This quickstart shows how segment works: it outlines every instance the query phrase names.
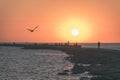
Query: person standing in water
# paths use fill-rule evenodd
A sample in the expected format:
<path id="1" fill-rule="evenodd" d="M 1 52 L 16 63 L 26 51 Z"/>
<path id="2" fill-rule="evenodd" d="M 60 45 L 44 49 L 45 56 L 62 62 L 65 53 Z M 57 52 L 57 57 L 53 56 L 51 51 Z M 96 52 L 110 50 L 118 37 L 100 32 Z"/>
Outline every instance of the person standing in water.
<path id="1" fill-rule="evenodd" d="M 98 41 L 98 50 L 100 47 L 100 41 Z"/>

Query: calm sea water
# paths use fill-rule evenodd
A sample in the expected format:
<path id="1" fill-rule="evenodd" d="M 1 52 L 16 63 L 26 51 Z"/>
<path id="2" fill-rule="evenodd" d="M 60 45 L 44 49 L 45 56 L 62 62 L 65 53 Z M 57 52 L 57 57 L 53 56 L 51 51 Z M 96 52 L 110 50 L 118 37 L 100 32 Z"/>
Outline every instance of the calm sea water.
<path id="1" fill-rule="evenodd" d="M 66 56 L 69 56 L 63 52 L 59 51 L 51 50 L 25 50 L 18 47 L 4 47 L 0 46 L 0 80 L 70 80 L 70 76 L 61 76 L 57 74 L 61 72 L 62 72 L 63 69 L 67 66 L 71 64 L 71 63 L 66 60 L 65 59 Z M 77 76 L 76 75 L 75 80 L 79 80 L 79 76 Z"/>
<path id="2" fill-rule="evenodd" d="M 60 51 L 50 50 L 33 50 L 27 49 L 29 50 L 22 49 L 19 47 L 6 47 L 0 46 L 0 80 L 80 80 L 80 76 L 81 77 L 85 75 L 85 77 L 87 72 L 86 72 L 82 74 L 75 75 L 63 76 L 57 74 L 61 72 L 66 68 L 66 67 L 73 64 L 64 59 L 68 56 L 66 53 Z M 101 47 L 104 48 L 111 49 L 115 49 L 120 50 L 120 44 L 101 44 Z M 82 47 L 90 47 L 95 48 L 98 46 L 95 44 L 82 44 Z"/>

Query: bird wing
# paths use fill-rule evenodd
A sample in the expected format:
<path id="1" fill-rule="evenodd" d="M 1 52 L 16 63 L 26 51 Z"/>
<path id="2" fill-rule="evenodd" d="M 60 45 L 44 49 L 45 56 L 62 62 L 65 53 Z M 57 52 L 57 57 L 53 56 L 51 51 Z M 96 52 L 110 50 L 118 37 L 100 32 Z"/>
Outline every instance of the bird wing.
<path id="1" fill-rule="evenodd" d="M 37 26 L 32 30 L 34 30 L 39 27 Z"/>
<path id="2" fill-rule="evenodd" d="M 27 29 L 28 31 L 33 32 L 33 30 L 31 29 Z"/>

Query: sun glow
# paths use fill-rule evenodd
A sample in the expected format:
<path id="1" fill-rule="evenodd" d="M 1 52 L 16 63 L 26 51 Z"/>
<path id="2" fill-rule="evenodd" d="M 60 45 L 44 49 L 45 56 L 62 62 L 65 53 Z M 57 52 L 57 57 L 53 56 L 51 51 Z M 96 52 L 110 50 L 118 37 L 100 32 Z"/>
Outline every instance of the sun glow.
<path id="1" fill-rule="evenodd" d="M 73 36 L 78 36 L 79 34 L 79 30 L 77 29 L 72 29 L 72 32 L 71 32 Z"/>
<path id="2" fill-rule="evenodd" d="M 89 40 L 90 36 L 91 38 L 92 33 L 91 24 L 90 25 L 88 21 L 87 23 L 87 21 L 83 19 L 84 20 L 80 19 L 82 20 L 76 19 L 66 19 L 68 20 L 63 20 L 65 21 L 61 22 L 61 26 L 60 24 L 58 32 L 59 34 L 59 39 L 60 37 L 61 41 L 65 41 L 78 42 L 84 42 L 88 40 Z"/>

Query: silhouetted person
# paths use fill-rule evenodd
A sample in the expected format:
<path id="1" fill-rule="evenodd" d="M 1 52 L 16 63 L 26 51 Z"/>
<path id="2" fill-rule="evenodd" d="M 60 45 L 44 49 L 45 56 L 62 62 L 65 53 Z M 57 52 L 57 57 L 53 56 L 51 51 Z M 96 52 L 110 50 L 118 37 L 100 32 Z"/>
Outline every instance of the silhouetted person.
<path id="1" fill-rule="evenodd" d="M 98 48 L 100 48 L 100 42 L 98 40 Z"/>
<path id="2" fill-rule="evenodd" d="M 16 44 L 14 41 L 13 43 L 14 47 Z"/>
<path id="3" fill-rule="evenodd" d="M 74 46 L 78 46 L 78 44 L 76 43 L 74 43 Z"/>

